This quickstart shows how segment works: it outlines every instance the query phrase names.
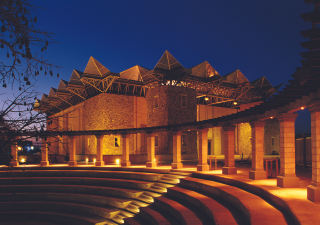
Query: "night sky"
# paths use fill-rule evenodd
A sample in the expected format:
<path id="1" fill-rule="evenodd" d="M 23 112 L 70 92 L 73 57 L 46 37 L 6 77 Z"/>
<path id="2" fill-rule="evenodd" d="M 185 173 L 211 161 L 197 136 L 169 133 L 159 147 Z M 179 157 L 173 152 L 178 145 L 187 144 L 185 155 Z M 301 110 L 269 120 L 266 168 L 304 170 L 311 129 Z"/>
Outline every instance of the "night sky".
<path id="1" fill-rule="evenodd" d="M 250 81 L 265 76 L 275 86 L 290 79 L 296 68 L 301 66 L 299 53 L 305 51 L 299 44 L 305 40 L 299 32 L 311 28 L 311 23 L 304 22 L 299 15 L 303 13 L 313 11 L 313 5 L 305 4 L 303 0 L 271 0 L 267 1 L 243 0 L 216 1 L 212 0 L 163 0 L 159 1 L 149 0 L 91 0 L 58 0 L 52 1 L 34 0 L 34 4 L 45 9 L 38 9 L 36 13 L 38 20 L 37 25 L 42 29 L 47 30 L 56 34 L 55 39 L 60 43 L 49 45 L 45 55 L 52 62 L 63 67 L 59 72 L 61 77 L 40 76 L 36 85 L 39 91 L 48 94 L 51 86 L 57 89 L 60 79 L 69 80 L 73 69 L 84 70 L 90 56 L 94 57 L 107 68 L 113 72 L 120 72 L 138 64 L 152 70 L 166 49 L 185 67 L 189 68 L 207 60 L 222 76 L 239 68 Z M 296 133 L 310 132 L 310 117 L 305 109 L 299 116 L 296 123 Z M 1 93 L 8 90 L 1 89 Z"/>

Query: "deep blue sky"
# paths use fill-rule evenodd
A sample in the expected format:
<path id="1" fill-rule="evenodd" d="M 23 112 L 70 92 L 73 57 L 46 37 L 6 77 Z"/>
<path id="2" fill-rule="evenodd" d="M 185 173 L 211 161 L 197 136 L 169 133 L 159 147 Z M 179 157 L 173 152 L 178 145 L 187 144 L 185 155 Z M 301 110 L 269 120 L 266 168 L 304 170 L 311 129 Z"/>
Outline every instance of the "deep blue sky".
<path id="1" fill-rule="evenodd" d="M 274 86 L 290 79 L 296 68 L 300 66 L 300 52 L 305 51 L 299 43 L 306 40 L 300 35 L 300 31 L 312 28 L 311 24 L 303 21 L 299 16 L 303 13 L 313 11 L 313 5 L 305 4 L 303 0 L 271 0 L 267 1 L 243 0 L 216 1 L 212 0 L 163 0 L 159 1 L 149 0 L 59 0 L 51 1 L 35 0 L 34 4 L 46 9 L 37 9 L 38 26 L 56 34 L 56 39 L 60 44 L 49 45 L 45 56 L 51 61 L 64 68 L 59 71 L 60 78 L 45 76 L 39 78 L 37 84 L 39 91 L 48 94 L 51 86 L 57 88 L 61 78 L 68 81 L 73 69 L 84 70 L 90 56 L 95 58 L 112 72 L 120 72 L 137 64 L 152 69 L 160 58 L 166 49 L 185 67 L 189 68 L 207 60 L 222 76 L 239 68 L 250 81 L 265 76 Z M 299 115 L 296 129 L 305 132 L 310 132 L 308 127 L 304 130 L 303 126 L 299 125 Z"/>

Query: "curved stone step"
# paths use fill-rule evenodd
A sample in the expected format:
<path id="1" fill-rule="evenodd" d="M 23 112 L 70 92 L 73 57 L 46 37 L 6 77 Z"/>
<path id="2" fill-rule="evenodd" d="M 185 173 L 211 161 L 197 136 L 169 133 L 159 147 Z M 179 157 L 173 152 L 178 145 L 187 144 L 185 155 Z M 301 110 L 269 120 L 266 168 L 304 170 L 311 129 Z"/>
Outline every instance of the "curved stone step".
<path id="1" fill-rule="evenodd" d="M 71 193 L 96 195 L 107 196 L 120 196 L 128 198 L 132 198 L 137 199 L 144 191 L 139 191 L 127 189 L 123 189 L 110 187 L 92 186 L 74 185 L 61 185 L 53 184 L 55 185 L 49 184 L 37 184 L 35 185 L 0 185 L 0 193 L 10 193 L 14 192 L 17 193 L 40 192 L 64 193 Z"/>
<path id="2" fill-rule="evenodd" d="M 126 208 L 132 201 L 127 199 L 115 198 L 102 196 L 90 195 L 79 194 L 65 193 L 20 193 L 12 194 L 0 193 L 0 202 L 23 201 L 45 201 L 77 203 L 84 204 L 89 204 L 101 207 L 110 206 L 120 208 Z"/>
<path id="3" fill-rule="evenodd" d="M 287 224 L 287 223 L 282 213 L 261 198 L 255 195 L 238 188 L 224 184 L 212 181 L 195 178 L 188 177 L 181 180 L 180 185 L 182 187 L 190 188 L 197 191 L 198 190 L 207 193 L 223 200 L 236 207 L 248 221 L 248 224 L 257 225 L 269 224 L 272 221 L 272 225 L 279 224 Z M 270 217 L 273 220 L 270 221 Z"/>
<path id="4" fill-rule="evenodd" d="M 167 195 L 177 198 L 181 199 L 198 208 L 211 218 L 211 220 L 215 222 L 215 224 L 224 225 L 236 225 L 237 223 L 230 212 L 230 211 L 220 204 L 211 198 L 196 192 L 178 187 L 173 187 L 168 189 Z"/>
<path id="5" fill-rule="evenodd" d="M 86 177 L 105 178 L 124 179 L 139 180 L 152 182 L 159 181 L 164 174 L 150 173 L 137 172 L 119 171 L 107 171 L 85 170 L 38 170 L 26 171 L 12 170 L 14 171 L 6 172 L 0 171 L 0 177 Z"/>
<path id="6" fill-rule="evenodd" d="M 190 210 L 179 203 L 170 199 L 163 197 L 157 197 L 159 198 L 155 198 L 154 206 L 155 204 L 155 206 L 160 208 L 179 220 L 182 224 L 187 225 L 196 225 L 194 224 L 201 225 L 202 221 Z"/>
<path id="7" fill-rule="evenodd" d="M 26 221 L 45 222 L 57 224 L 64 224 L 95 225 L 105 224 L 112 225 L 117 225 L 117 224 L 107 219 L 95 217 L 91 218 L 86 217 L 77 215 L 73 215 L 62 213 L 47 212 L 35 211 L 8 211 L 4 212 L 0 212 L 0 221 L 3 222 L 18 222 L 25 223 Z"/>
<path id="8" fill-rule="evenodd" d="M 150 207 L 144 207 L 146 208 L 141 208 L 140 211 L 139 216 L 141 216 L 142 217 L 153 225 L 170 225 L 171 223 L 164 218 L 161 214 L 156 211 L 149 208 Z"/>
<path id="9" fill-rule="evenodd" d="M 184 176 L 189 176 L 193 174 L 189 172 L 184 172 L 172 170 L 168 173 L 170 174 L 174 174 Z"/>
<path id="10" fill-rule="evenodd" d="M 142 225 L 140 223 L 133 218 L 125 218 L 124 221 L 124 225 Z"/>
<path id="11" fill-rule="evenodd" d="M 0 185 L 14 185 L 37 184 L 53 184 L 76 185 L 98 186 L 113 187 L 124 187 L 130 189 L 141 189 L 146 190 L 154 184 L 150 182 L 133 180 L 122 179 L 102 178 L 80 177 L 31 177 L 33 178 L 27 177 L 16 177 L 12 178 L 0 178 Z"/>
<path id="12" fill-rule="evenodd" d="M 65 202 L 60 202 L 26 201 L 16 201 L 14 202 L 0 202 L 0 212 L 7 211 L 15 211 L 13 210 L 22 211 L 42 211 L 62 213 L 67 213 L 85 215 L 94 215 L 109 219 L 111 219 L 116 216 L 121 212 L 118 208 L 97 207 L 97 206 L 81 204 Z"/>

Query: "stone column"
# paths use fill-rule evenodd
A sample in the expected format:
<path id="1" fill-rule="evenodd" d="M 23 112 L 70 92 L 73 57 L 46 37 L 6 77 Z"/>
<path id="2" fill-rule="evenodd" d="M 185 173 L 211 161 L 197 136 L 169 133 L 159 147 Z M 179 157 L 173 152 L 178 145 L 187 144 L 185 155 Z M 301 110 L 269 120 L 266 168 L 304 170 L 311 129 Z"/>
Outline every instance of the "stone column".
<path id="1" fill-rule="evenodd" d="M 181 139 L 182 131 L 178 131 L 176 132 L 172 132 L 173 136 L 173 163 L 171 165 L 172 169 L 178 169 L 183 168 L 183 164 L 181 162 Z"/>
<path id="2" fill-rule="evenodd" d="M 75 136 L 69 136 L 68 135 L 71 146 L 69 150 L 69 158 L 68 165 L 71 166 L 75 166 L 77 165 L 76 156 L 76 149 Z"/>
<path id="3" fill-rule="evenodd" d="M 153 133 L 147 133 L 147 154 L 148 160 L 146 164 L 146 167 L 156 167 L 155 154 L 155 134 Z"/>
<path id="4" fill-rule="evenodd" d="M 11 154 L 12 158 L 10 164 L 11 168 L 13 166 L 19 166 L 18 157 L 17 146 L 18 148 L 17 143 L 17 138 L 16 138 L 12 141 L 11 148 Z"/>
<path id="5" fill-rule="evenodd" d="M 122 134 L 121 137 L 121 142 L 120 146 L 122 147 L 122 157 L 121 166 L 126 167 L 132 166 L 131 165 L 131 163 L 129 159 L 129 136 L 130 138 L 129 134 Z"/>
<path id="6" fill-rule="evenodd" d="M 95 135 L 97 139 L 97 150 L 96 157 L 97 157 L 96 159 L 95 166 L 104 166 L 103 155 L 103 139 L 104 135 Z"/>
<path id="7" fill-rule="evenodd" d="M 225 164 L 223 168 L 222 169 L 222 173 L 225 174 L 229 175 L 232 174 L 237 174 L 237 169 L 235 166 L 234 152 L 235 150 L 235 127 L 237 126 L 232 125 L 228 125 L 222 127 L 224 131 L 224 136 L 225 160 Z"/>
<path id="8" fill-rule="evenodd" d="M 41 153 L 41 159 L 40 166 L 47 166 L 49 165 L 48 156 L 48 142 L 44 139 L 46 138 L 42 138 Z"/>
<path id="9" fill-rule="evenodd" d="M 280 174 L 277 178 L 277 186 L 285 188 L 295 187 L 299 187 L 299 179 L 295 173 L 295 121 L 298 114 L 296 113 L 284 113 L 277 117 L 280 123 Z"/>
<path id="10" fill-rule="evenodd" d="M 311 184 L 307 188 L 307 198 L 312 201 L 315 202 L 320 202 L 320 100 L 314 100 L 307 104 L 307 105 L 309 112 L 310 110 L 311 118 L 311 137 L 312 159 L 312 180 Z"/>
<path id="11" fill-rule="evenodd" d="M 252 121 L 251 123 L 250 121 L 252 136 L 251 141 L 252 139 L 252 170 L 249 171 L 249 178 L 254 180 L 261 179 L 266 179 L 267 177 L 266 171 L 264 169 L 264 129 L 265 121 Z"/>
<path id="12" fill-rule="evenodd" d="M 199 154 L 199 163 L 197 166 L 197 171 L 207 171 L 209 170 L 209 166 L 207 162 L 208 161 L 207 157 L 208 153 L 208 140 L 207 142 L 208 129 L 201 129 L 199 130 L 198 131 L 198 142 L 199 148 L 198 146 Z"/>

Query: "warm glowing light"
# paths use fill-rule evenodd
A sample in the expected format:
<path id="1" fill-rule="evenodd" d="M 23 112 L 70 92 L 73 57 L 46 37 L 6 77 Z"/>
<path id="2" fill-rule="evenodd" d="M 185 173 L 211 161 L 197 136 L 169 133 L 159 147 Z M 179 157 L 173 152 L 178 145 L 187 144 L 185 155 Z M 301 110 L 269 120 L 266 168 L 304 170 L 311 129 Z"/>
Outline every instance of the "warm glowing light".
<path id="1" fill-rule="evenodd" d="M 270 117 L 270 119 L 273 119 L 273 117 Z"/>
<path id="2" fill-rule="evenodd" d="M 115 161 L 118 166 L 120 163 L 120 159 L 116 159 L 116 161 Z"/>
<path id="3" fill-rule="evenodd" d="M 31 146 L 31 150 L 35 149 L 34 148 L 34 146 Z"/>
<path id="4" fill-rule="evenodd" d="M 238 104 L 235 100 L 233 103 L 233 105 L 237 105 Z"/>
<path id="5" fill-rule="evenodd" d="M 301 110 L 304 110 L 304 107 L 301 107 Z"/>
<path id="6" fill-rule="evenodd" d="M 153 160 L 156 161 L 156 159 Z"/>
<path id="7" fill-rule="evenodd" d="M 87 157 L 86 160 L 87 165 L 89 160 Z"/>
<path id="8" fill-rule="evenodd" d="M 209 97 L 205 97 L 205 101 L 209 101 Z"/>
<path id="9" fill-rule="evenodd" d="M 22 150 L 22 146 L 21 148 L 19 145 L 18 150 Z"/>
<path id="10" fill-rule="evenodd" d="M 25 159 L 23 157 L 21 160 L 21 163 L 24 163 L 25 161 Z"/>
<path id="11" fill-rule="evenodd" d="M 96 161 L 95 157 L 93 160 L 94 164 Z"/>

